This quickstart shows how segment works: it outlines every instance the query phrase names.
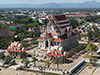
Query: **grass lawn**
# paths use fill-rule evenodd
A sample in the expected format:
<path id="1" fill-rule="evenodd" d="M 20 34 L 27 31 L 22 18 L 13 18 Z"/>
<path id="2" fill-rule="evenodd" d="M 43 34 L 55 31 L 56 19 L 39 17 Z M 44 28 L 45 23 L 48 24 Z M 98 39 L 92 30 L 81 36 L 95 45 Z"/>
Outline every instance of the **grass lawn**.
<path id="1" fill-rule="evenodd" d="M 90 55 L 87 55 L 83 56 L 83 58 L 91 58 L 91 56 Z"/>
<path id="2" fill-rule="evenodd" d="M 41 60 L 37 62 L 42 62 L 46 63 L 46 61 L 42 60 Z"/>
<path id="3" fill-rule="evenodd" d="M 90 58 L 88 59 L 93 58 L 99 59 L 100 57 L 98 55 L 94 54 L 93 54 L 91 58 L 91 55 L 87 54 L 88 55 L 83 56 L 83 58 Z"/>
<path id="4" fill-rule="evenodd" d="M 97 66 L 93 71 L 91 75 L 94 73 L 97 68 Z"/>

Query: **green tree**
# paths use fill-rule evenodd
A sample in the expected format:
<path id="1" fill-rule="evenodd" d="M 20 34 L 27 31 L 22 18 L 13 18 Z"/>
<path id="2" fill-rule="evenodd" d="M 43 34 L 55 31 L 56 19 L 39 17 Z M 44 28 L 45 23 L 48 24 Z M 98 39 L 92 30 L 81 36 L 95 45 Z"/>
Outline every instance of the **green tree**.
<path id="1" fill-rule="evenodd" d="M 8 64 L 9 64 L 12 59 L 12 57 L 10 56 L 5 56 L 4 60 L 6 61 L 3 63 Z"/>
<path id="2" fill-rule="evenodd" d="M 3 60 L 4 60 L 5 56 L 4 53 L 0 53 L 0 59 Z"/>
<path id="3" fill-rule="evenodd" d="M 32 62 L 38 61 L 39 60 L 34 57 L 32 57 L 33 61 Z"/>
<path id="4" fill-rule="evenodd" d="M 55 59 L 54 57 L 53 63 L 56 64 L 57 64 L 57 68 L 59 71 L 59 64 L 62 64 L 63 62 L 61 57 L 56 57 Z"/>
<path id="5" fill-rule="evenodd" d="M 75 19 L 70 19 L 69 21 L 72 27 L 75 28 L 80 25 L 78 23 Z"/>
<path id="6" fill-rule="evenodd" d="M 91 56 L 92 56 L 92 52 L 96 52 L 98 48 L 97 47 L 96 45 L 92 43 L 92 40 L 87 46 L 86 48 L 88 52 L 89 50 L 91 52 Z"/>
<path id="7" fill-rule="evenodd" d="M 26 67 L 28 64 L 29 62 L 30 64 L 30 61 L 26 59 L 23 59 L 22 63 L 24 63 Z"/>
<path id="8" fill-rule="evenodd" d="M 5 25 L 2 25 L 1 29 L 5 29 L 9 26 L 7 24 L 3 24 Z"/>
<path id="9" fill-rule="evenodd" d="M 90 60 L 90 64 L 93 64 L 91 65 L 96 66 L 97 65 L 96 61 L 97 63 L 97 59 L 91 58 Z"/>
<path id="10" fill-rule="evenodd" d="M 94 32 L 90 30 L 90 32 L 89 30 L 87 35 L 90 41 L 91 40 L 94 38 Z"/>
<path id="11" fill-rule="evenodd" d="M 48 59 L 46 62 L 46 66 L 49 68 L 51 64 Z"/>

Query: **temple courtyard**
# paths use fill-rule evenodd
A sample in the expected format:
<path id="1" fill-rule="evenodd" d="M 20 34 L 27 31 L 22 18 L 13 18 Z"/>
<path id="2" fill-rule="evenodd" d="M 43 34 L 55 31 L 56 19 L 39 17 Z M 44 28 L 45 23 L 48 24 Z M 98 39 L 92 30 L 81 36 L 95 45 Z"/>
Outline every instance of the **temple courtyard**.
<path id="1" fill-rule="evenodd" d="M 42 75 L 40 73 L 30 72 L 18 70 L 17 71 L 15 70 L 9 69 L 5 69 L 1 71 L 0 74 L 1 75 Z"/>

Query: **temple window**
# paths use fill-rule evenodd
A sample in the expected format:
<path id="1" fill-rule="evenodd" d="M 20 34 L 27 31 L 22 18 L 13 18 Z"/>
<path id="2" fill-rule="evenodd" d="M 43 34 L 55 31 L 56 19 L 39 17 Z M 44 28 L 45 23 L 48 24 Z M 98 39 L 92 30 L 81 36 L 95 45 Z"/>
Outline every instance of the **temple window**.
<path id="1" fill-rule="evenodd" d="M 54 42 L 54 45 L 56 45 L 56 42 Z"/>
<path id="2" fill-rule="evenodd" d="M 59 45 L 59 42 L 57 42 L 56 45 Z"/>
<path id="3" fill-rule="evenodd" d="M 67 29 L 65 29 L 65 32 L 67 32 Z"/>

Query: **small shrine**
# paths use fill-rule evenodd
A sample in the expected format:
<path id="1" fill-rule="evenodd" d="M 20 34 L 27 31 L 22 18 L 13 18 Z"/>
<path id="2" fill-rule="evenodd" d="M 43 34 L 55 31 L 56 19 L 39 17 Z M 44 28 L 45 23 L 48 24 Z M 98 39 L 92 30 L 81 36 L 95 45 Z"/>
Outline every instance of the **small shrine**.
<path id="1" fill-rule="evenodd" d="M 66 50 L 65 52 L 63 48 L 64 47 L 55 46 L 51 46 L 51 50 L 50 48 L 47 52 L 47 55 L 60 56 L 66 56 L 67 54 Z"/>
<path id="2" fill-rule="evenodd" d="M 14 58 L 25 58 L 26 56 L 26 50 L 21 43 L 17 42 L 12 42 L 8 48 L 7 50 L 8 54 L 12 56 Z"/>

